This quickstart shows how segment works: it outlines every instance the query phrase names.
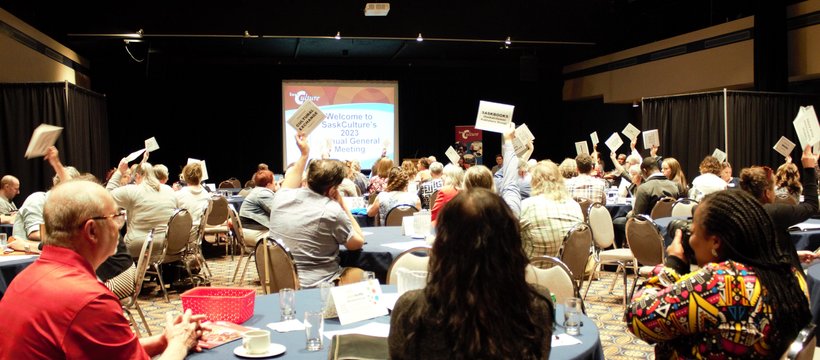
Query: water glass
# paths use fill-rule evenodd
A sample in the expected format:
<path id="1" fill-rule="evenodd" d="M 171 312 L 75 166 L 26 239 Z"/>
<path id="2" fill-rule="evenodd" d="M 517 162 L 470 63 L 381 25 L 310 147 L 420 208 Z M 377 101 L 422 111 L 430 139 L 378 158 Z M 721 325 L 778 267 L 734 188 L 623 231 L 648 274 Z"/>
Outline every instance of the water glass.
<path id="1" fill-rule="evenodd" d="M 282 321 L 294 319 L 295 317 L 295 290 L 291 288 L 284 288 L 279 290 L 279 295 L 281 314 L 281 319 Z"/>
<path id="2" fill-rule="evenodd" d="M 375 280 L 376 278 L 375 273 L 371 271 L 363 271 L 362 276 L 362 281 L 364 281 Z"/>
<path id="3" fill-rule="evenodd" d="M 7 246 L 8 245 L 7 234 L 3 233 L 0 233 L 0 248 L 1 246 L 4 250 Z"/>
<path id="4" fill-rule="evenodd" d="M 322 308 L 323 310 L 327 305 L 328 299 L 330 295 L 331 290 L 334 286 L 334 283 L 330 281 L 326 281 L 319 284 L 321 298 Z"/>
<path id="5" fill-rule="evenodd" d="M 304 318 L 304 322 L 306 337 L 306 351 L 317 351 L 322 349 L 323 335 L 323 312 L 305 312 Z"/>
<path id="6" fill-rule="evenodd" d="M 582 311 L 581 307 L 582 301 L 580 298 L 573 297 L 566 299 L 564 309 L 564 325 L 566 334 L 571 335 L 579 335 L 580 333 L 581 315 Z"/>

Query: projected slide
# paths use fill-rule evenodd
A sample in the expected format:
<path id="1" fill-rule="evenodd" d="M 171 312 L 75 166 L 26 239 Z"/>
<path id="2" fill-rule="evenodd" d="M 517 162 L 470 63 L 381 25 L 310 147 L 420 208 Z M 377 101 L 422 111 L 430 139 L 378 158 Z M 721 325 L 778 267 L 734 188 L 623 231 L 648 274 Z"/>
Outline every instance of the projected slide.
<path id="1" fill-rule="evenodd" d="M 386 156 L 394 160 L 398 148 L 397 139 L 398 120 L 397 93 L 398 82 L 338 81 L 290 81 L 283 81 L 282 93 L 284 137 L 283 141 L 285 166 L 299 158 L 299 151 L 294 142 L 295 129 L 286 122 L 302 103 L 309 100 L 318 106 L 327 117 L 310 135 L 311 159 L 318 159 L 324 156 L 332 159 L 347 160 L 358 160 L 364 169 L 370 169 L 386 148 Z"/>

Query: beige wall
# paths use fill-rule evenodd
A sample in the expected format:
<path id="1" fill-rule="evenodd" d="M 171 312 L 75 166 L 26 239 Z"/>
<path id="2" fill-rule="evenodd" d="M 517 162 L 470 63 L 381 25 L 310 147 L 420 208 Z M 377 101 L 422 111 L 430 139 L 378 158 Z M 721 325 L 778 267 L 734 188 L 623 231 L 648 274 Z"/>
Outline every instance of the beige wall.
<path id="1" fill-rule="evenodd" d="M 745 88 L 754 84 L 754 44 L 753 39 L 727 45 L 601 73 L 565 80 L 563 90 L 563 100 L 602 98 L 607 103 L 630 103 L 644 97 L 696 92 L 727 88 Z M 564 68 L 564 74 L 640 55 L 753 27 L 753 16 L 631 49 L 570 65 Z M 789 58 L 788 62 L 790 81 L 820 78 L 820 24 L 788 32 Z M 810 0 L 789 8 L 789 18 L 820 10 L 820 0 Z"/>
<path id="2" fill-rule="evenodd" d="M 0 82 L 60 82 L 65 81 L 87 87 L 88 78 L 80 74 L 76 74 L 74 70 L 24 45 L 5 34 L 0 34 Z M 4 10 L 0 8 L 0 20 L 19 30 L 61 54 L 87 67 L 89 63 L 74 52 L 23 22 Z"/>

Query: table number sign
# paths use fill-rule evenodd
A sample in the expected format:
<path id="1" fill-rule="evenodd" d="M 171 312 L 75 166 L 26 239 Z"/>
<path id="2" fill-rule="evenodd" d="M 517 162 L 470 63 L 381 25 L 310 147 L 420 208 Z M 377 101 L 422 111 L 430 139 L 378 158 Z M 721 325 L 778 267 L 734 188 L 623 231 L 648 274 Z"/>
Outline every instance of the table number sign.
<path id="1" fill-rule="evenodd" d="M 331 290 L 331 295 L 330 300 L 334 305 L 340 321 L 341 325 L 346 325 L 352 323 L 377 317 L 387 315 L 389 310 L 381 303 L 381 288 L 377 280 L 373 280 L 365 281 L 347 285 L 334 287 Z"/>

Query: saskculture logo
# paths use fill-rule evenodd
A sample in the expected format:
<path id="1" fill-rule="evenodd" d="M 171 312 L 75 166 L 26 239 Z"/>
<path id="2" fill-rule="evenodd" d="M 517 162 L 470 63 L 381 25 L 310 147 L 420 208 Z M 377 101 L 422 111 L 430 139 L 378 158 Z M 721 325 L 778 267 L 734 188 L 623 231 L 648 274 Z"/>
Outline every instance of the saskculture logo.
<path id="1" fill-rule="evenodd" d="M 479 135 L 479 133 L 477 132 L 472 132 L 469 130 L 462 130 L 461 132 L 460 130 L 460 134 L 463 140 L 464 139 L 469 139 L 470 137 L 474 137 Z"/>
<path id="2" fill-rule="evenodd" d="M 289 96 L 293 97 L 296 104 L 301 105 L 306 101 L 310 100 L 311 101 L 318 101 L 320 98 L 320 96 L 312 96 L 308 95 L 306 91 L 302 90 L 299 91 L 295 93 L 289 92 Z"/>

